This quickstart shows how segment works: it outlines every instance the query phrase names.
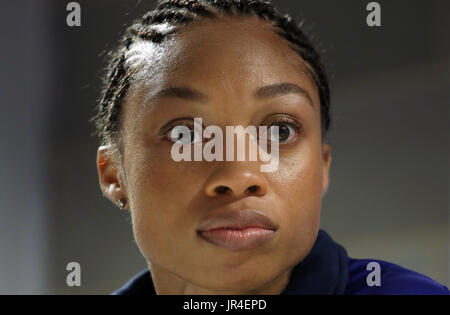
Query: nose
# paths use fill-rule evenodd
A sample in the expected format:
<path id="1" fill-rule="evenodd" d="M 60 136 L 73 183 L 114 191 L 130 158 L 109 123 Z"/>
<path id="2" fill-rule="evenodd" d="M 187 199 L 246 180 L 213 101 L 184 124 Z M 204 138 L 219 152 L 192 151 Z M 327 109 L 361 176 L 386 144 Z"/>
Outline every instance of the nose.
<path id="1" fill-rule="evenodd" d="M 240 168 L 235 166 L 222 168 L 213 173 L 206 183 L 205 188 L 205 194 L 210 197 L 227 196 L 239 197 L 254 196 L 264 196 L 267 192 L 267 182 L 264 173 L 251 171 L 247 168 Z"/>

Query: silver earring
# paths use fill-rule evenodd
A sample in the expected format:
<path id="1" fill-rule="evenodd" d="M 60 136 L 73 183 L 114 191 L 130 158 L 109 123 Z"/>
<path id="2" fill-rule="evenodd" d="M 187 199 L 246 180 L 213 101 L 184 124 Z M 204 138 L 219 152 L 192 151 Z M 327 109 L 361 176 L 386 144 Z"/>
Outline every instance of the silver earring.
<path id="1" fill-rule="evenodd" d="M 125 198 L 122 198 L 118 200 L 117 204 L 120 209 L 124 209 L 126 205 L 126 201 Z"/>

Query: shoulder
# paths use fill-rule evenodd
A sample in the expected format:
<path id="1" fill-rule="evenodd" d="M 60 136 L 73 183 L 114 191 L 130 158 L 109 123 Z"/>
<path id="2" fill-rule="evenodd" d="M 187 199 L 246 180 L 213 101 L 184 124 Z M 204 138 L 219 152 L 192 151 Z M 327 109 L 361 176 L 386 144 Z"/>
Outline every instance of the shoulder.
<path id="1" fill-rule="evenodd" d="M 424 275 L 389 262 L 376 259 L 356 259 L 348 257 L 348 280 L 344 295 L 345 294 L 374 295 L 417 295 L 421 294 L 444 295 L 449 295 L 450 292 L 447 287 Z"/>
<path id="2" fill-rule="evenodd" d="M 155 294 L 151 277 L 150 270 L 143 270 L 137 274 L 129 280 L 121 287 L 115 291 L 110 294 L 112 295 L 134 295 L 151 294 Z"/>

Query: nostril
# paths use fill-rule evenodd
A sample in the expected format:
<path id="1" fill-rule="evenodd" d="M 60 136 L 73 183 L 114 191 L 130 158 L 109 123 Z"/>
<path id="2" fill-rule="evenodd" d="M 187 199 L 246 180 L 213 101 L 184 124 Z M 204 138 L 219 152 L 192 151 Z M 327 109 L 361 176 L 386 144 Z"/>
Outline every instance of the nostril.
<path id="1" fill-rule="evenodd" d="M 225 186 L 219 186 L 215 188 L 215 192 L 218 194 L 225 194 L 229 192 L 230 190 L 231 189 Z"/>
<path id="2" fill-rule="evenodd" d="M 260 187 L 257 185 L 253 185 L 249 187 L 248 186 L 247 191 L 250 193 L 254 193 L 259 191 Z"/>

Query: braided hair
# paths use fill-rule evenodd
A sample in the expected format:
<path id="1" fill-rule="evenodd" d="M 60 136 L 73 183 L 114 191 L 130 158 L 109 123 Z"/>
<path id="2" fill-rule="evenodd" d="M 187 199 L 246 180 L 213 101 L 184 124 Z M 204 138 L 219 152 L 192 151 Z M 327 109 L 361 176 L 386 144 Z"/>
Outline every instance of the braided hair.
<path id="1" fill-rule="evenodd" d="M 280 15 L 268 0 L 159 0 L 155 9 L 145 14 L 142 18 L 126 29 L 125 33 L 119 46 L 110 56 L 110 60 L 106 68 L 106 74 L 103 80 L 103 88 L 100 102 L 97 107 L 97 112 L 92 119 L 96 125 L 97 133 L 102 144 L 116 144 L 120 151 L 121 146 L 117 137 L 120 133 L 119 126 L 122 99 L 126 93 L 131 81 L 132 71 L 126 67 L 126 53 L 137 39 L 146 40 L 156 43 L 161 43 L 171 33 L 194 21 L 202 19 L 213 19 L 221 15 L 246 16 L 256 16 L 263 20 L 270 22 L 274 25 L 274 32 L 289 42 L 292 49 L 301 56 L 306 63 L 311 67 L 313 79 L 318 88 L 320 99 L 321 123 L 322 135 L 323 139 L 330 126 L 330 92 L 327 77 L 319 55 L 301 30 L 301 25 L 293 20 L 288 14 Z M 172 31 L 163 33 L 156 25 L 166 23 L 172 27 Z"/>

